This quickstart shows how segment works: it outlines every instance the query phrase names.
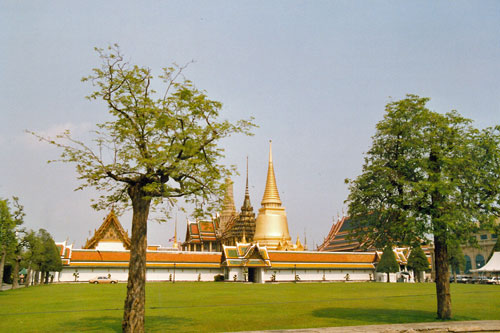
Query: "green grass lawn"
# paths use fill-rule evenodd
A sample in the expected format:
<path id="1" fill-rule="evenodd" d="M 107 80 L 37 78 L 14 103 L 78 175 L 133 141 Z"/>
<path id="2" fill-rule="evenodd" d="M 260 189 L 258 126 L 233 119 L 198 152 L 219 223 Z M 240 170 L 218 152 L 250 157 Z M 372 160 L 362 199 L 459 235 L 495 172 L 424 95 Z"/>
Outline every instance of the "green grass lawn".
<path id="1" fill-rule="evenodd" d="M 146 319 L 146 331 L 228 331 L 281 329 L 395 323 L 436 321 L 436 301 L 434 284 L 338 283 L 258 284 L 223 283 L 203 283 L 151 283 L 147 284 Z M 121 330 L 122 309 L 126 291 L 126 285 L 59 284 L 0 292 L 0 332 L 81 331 L 117 332 Z M 500 320 L 500 285 L 459 285 L 454 284 L 451 289 L 454 320 Z"/>

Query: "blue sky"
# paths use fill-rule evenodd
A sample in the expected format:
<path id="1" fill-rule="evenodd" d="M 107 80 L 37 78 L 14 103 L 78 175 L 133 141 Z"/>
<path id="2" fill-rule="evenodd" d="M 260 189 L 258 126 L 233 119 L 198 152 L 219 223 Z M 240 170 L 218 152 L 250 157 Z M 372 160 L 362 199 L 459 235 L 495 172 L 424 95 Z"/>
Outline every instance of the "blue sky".
<path id="1" fill-rule="evenodd" d="M 320 243 L 327 234 L 335 217 L 343 210 L 347 192 L 344 179 L 358 176 L 377 122 L 383 118 L 385 103 L 411 93 L 432 98 L 429 107 L 439 113 L 455 109 L 481 127 L 500 124 L 500 1 L 193 1 L 93 1 L 79 2 L 57 1 L 0 1 L 0 174 L 0 197 L 19 196 L 26 209 L 26 227 L 45 228 L 59 241 L 68 238 L 80 246 L 107 214 L 91 210 L 89 200 L 97 194 L 90 190 L 74 192 L 77 182 L 73 165 L 47 164 L 47 160 L 57 158 L 58 151 L 34 140 L 23 132 L 28 129 L 52 135 L 69 127 L 78 137 L 87 138 L 87 131 L 108 117 L 104 103 L 86 101 L 93 87 L 79 80 L 100 63 L 93 49 L 117 42 L 131 62 L 148 66 L 156 72 L 174 62 L 181 64 L 194 60 L 186 74 L 212 98 L 224 102 L 222 117 L 232 120 L 253 116 L 259 127 L 253 137 L 235 136 L 223 142 L 229 164 L 236 164 L 243 176 L 246 156 L 250 159 L 250 195 L 256 213 L 263 193 L 267 166 L 268 140 L 273 139 L 274 164 L 280 195 L 287 212 L 290 232 L 293 238 L 306 232 L 309 245 Z M 166 245 L 173 232 L 173 223 L 159 225 L 151 223 L 148 242 Z M 243 202 L 244 176 L 234 178 L 235 201 L 238 208 Z M 125 228 L 130 230 L 130 213 L 120 219 Z M 179 214 L 179 229 L 184 237 L 184 215 Z"/>

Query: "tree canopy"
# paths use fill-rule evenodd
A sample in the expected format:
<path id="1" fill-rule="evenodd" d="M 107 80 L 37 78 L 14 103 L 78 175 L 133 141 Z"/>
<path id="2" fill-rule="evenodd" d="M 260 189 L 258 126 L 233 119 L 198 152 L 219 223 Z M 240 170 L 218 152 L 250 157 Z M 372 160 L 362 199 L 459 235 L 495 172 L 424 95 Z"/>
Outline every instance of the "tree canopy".
<path id="1" fill-rule="evenodd" d="M 499 215 L 500 167 L 500 126 L 480 130 L 472 127 L 472 121 L 461 116 L 455 110 L 442 115 L 425 107 L 429 99 L 408 94 L 405 99 L 387 104 L 384 118 L 377 125 L 372 145 L 366 155 L 361 175 L 353 180 L 348 180 L 350 192 L 348 197 L 349 213 L 355 222 L 354 236 L 380 248 L 389 243 L 411 246 L 432 235 L 434 239 L 436 264 L 436 284 L 438 300 L 438 318 L 451 318 L 451 304 L 449 293 L 447 244 L 451 242 L 474 241 L 473 234 L 481 228 L 491 228 L 493 220 Z M 354 218 L 368 216 L 372 218 Z"/>
<path id="2" fill-rule="evenodd" d="M 24 207 L 20 205 L 17 197 L 13 197 L 12 206 L 8 199 L 0 199 L 0 288 L 3 281 L 3 276 L 5 261 L 8 255 L 16 251 L 18 240 L 16 234 L 19 226 L 23 223 L 24 213 Z"/>
<path id="3" fill-rule="evenodd" d="M 389 273 L 394 273 L 399 272 L 400 268 L 395 256 L 393 249 L 391 245 L 387 245 L 384 249 L 384 250 L 379 262 L 376 267 L 376 271 L 379 272 L 387 273 L 387 282 L 390 282 L 389 275 Z"/>
<path id="4" fill-rule="evenodd" d="M 428 260 L 421 246 L 417 246 L 412 249 L 410 254 L 408 258 L 408 265 L 407 263 L 408 268 L 414 271 L 415 272 L 415 276 L 418 282 L 420 282 L 420 272 L 422 272 L 426 271 L 430 268 Z"/>

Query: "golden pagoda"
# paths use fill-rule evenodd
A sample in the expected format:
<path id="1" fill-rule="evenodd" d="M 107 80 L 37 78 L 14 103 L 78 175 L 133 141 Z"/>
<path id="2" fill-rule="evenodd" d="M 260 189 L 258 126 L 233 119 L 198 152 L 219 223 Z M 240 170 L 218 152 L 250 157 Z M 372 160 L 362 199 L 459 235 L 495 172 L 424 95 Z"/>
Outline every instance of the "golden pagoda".
<path id="1" fill-rule="evenodd" d="M 220 215 L 219 226 L 219 230 L 223 233 L 229 230 L 234 222 L 235 218 L 237 217 L 237 213 L 234 202 L 233 189 L 233 183 L 230 178 L 226 178 L 226 191 L 225 196 L 223 202 L 222 211 Z"/>
<path id="2" fill-rule="evenodd" d="M 235 221 L 230 230 L 231 237 L 237 241 L 243 238 L 245 241 L 242 240 L 241 242 L 252 241 L 255 231 L 255 214 L 251 205 L 249 192 L 248 177 L 248 156 L 247 159 L 247 165 L 246 182 L 245 195 L 243 203 L 241 207 L 241 213 L 236 217 Z M 236 243 L 232 244 L 235 245 Z"/>
<path id="3" fill-rule="evenodd" d="M 269 249 L 276 249 L 279 247 L 293 246 L 288 228 L 287 219 L 285 209 L 282 205 L 276 183 L 272 157 L 272 144 L 270 140 L 269 162 L 266 185 L 263 197 L 256 222 L 256 227 L 253 239 L 261 245 L 265 246 Z"/>

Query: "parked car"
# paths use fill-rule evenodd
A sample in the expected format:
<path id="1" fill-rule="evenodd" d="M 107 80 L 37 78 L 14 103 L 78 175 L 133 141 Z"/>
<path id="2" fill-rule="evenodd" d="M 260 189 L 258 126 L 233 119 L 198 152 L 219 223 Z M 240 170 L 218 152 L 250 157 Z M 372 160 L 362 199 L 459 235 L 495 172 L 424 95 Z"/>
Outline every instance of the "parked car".
<path id="1" fill-rule="evenodd" d="M 486 283 L 489 284 L 498 284 L 496 285 L 500 284 L 500 278 L 494 277 L 488 277 Z"/>
<path id="2" fill-rule="evenodd" d="M 118 281 L 106 276 L 99 276 L 95 278 L 90 280 L 89 279 L 89 283 L 98 284 L 116 284 Z"/>
<path id="3" fill-rule="evenodd" d="M 478 284 L 487 284 L 487 282 L 488 278 L 485 276 L 477 276 L 479 277 L 474 277 L 471 281 L 471 283 Z"/>
<path id="4" fill-rule="evenodd" d="M 462 283 L 466 284 L 468 283 L 472 283 L 472 277 L 468 276 L 466 276 L 460 275 L 462 276 L 457 276 L 457 283 Z"/>

